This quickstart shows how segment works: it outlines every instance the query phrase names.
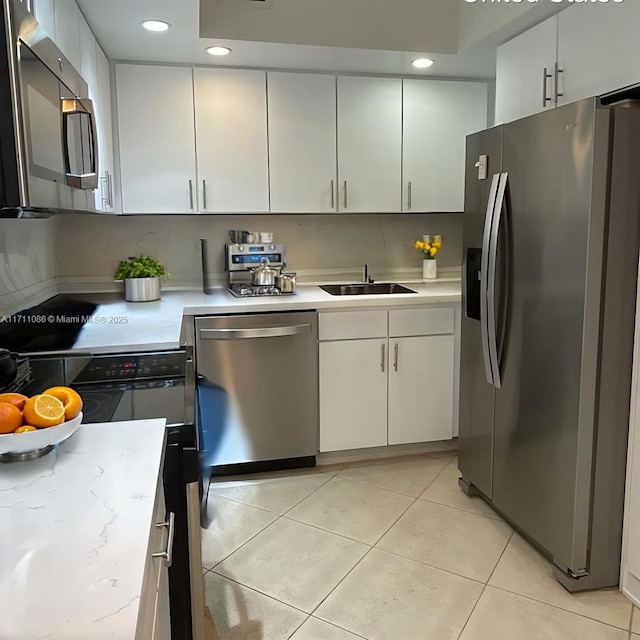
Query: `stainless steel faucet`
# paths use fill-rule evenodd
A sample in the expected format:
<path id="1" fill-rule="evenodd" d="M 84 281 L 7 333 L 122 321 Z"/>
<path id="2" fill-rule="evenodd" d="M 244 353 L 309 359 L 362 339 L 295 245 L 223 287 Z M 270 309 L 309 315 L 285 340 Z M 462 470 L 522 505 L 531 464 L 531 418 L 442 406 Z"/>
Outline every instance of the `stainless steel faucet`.
<path id="1" fill-rule="evenodd" d="M 368 265 L 366 264 L 364 265 L 363 274 L 363 282 L 366 284 L 372 284 L 375 282 L 374 279 L 369 276 L 368 271 Z"/>

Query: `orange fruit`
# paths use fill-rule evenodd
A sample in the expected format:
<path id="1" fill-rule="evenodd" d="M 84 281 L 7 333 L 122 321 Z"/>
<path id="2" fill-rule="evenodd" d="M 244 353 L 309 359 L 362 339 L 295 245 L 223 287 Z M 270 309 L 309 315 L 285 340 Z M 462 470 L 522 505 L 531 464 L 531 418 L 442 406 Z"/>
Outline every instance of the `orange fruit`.
<path id="1" fill-rule="evenodd" d="M 27 424 L 40 428 L 52 427 L 62 423 L 65 419 L 65 412 L 63 404 L 59 399 L 51 395 L 43 394 L 32 396 L 25 404 L 23 412 L 24 420 Z"/>
<path id="2" fill-rule="evenodd" d="M 21 412 L 15 405 L 5 402 L 0 402 L 0 434 L 5 434 L 12 433 L 23 424 L 23 417 Z"/>
<path id="3" fill-rule="evenodd" d="M 14 433 L 19 433 L 35 431 L 37 430 L 36 428 L 30 425 L 23 425 L 16 429 Z"/>
<path id="4" fill-rule="evenodd" d="M 65 420 L 70 420 L 76 417 L 81 411 L 83 404 L 81 397 L 75 390 L 65 386 L 57 386 L 46 389 L 43 393 L 56 397 L 62 402 L 65 410 Z"/>
<path id="5" fill-rule="evenodd" d="M 25 403 L 28 399 L 28 397 L 22 394 L 18 393 L 0 393 L 0 402 L 12 404 L 22 411 Z"/>

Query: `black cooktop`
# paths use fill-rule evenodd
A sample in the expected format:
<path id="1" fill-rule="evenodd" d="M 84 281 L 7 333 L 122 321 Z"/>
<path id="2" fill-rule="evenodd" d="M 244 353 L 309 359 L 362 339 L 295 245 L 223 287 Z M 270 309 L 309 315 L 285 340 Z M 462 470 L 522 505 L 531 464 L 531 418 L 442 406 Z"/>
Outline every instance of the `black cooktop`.
<path id="1" fill-rule="evenodd" d="M 57 295 L 45 302 L 7 317 L 3 317 L 0 323 L 0 346 L 15 352 L 22 353 L 63 350 L 69 349 L 73 346 L 82 327 L 90 318 L 97 308 L 96 304 L 64 295 Z"/>

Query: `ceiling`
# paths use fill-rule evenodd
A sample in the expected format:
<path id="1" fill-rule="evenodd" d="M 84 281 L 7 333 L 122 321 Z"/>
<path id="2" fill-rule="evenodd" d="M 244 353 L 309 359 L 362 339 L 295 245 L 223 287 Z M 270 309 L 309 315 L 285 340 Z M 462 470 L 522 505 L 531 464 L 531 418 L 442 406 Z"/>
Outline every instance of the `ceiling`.
<path id="1" fill-rule="evenodd" d="M 495 75 L 495 44 L 482 42 L 496 21 L 495 17 L 483 12 L 481 16 L 467 17 L 463 24 L 459 19 L 461 0 L 78 0 L 79 6 L 109 58 L 121 60 L 318 71 L 489 79 Z M 173 27 L 164 33 L 146 32 L 140 23 L 148 18 L 168 21 Z M 214 58 L 205 52 L 205 48 L 215 44 L 231 47 L 233 54 L 223 58 Z M 428 70 L 415 70 L 410 62 L 421 55 L 431 57 L 435 63 Z M 473 45 L 456 55 L 460 24 L 467 28 L 466 40 Z M 503 23 L 523 14 L 522 5 L 512 5 L 517 8 L 499 15 Z M 278 19 L 279 11 L 285 8 L 286 12 Z M 331 26 L 340 23 L 340 30 Z M 328 14 L 320 21 L 322 12 Z M 407 46 L 422 43 L 420 47 Z"/>

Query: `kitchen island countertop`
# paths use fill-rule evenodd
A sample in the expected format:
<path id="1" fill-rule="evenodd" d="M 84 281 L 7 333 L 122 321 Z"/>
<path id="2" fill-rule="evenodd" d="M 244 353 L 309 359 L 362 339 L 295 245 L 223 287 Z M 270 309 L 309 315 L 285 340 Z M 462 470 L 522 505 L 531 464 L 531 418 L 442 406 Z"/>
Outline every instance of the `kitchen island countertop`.
<path id="1" fill-rule="evenodd" d="M 0 465 L 0 639 L 23 640 L 81 638 L 85 640 L 133 640 L 135 634 L 157 486 L 162 468 L 165 437 L 165 419 L 84 425 L 55 451 L 39 459 Z"/>
<path id="2" fill-rule="evenodd" d="M 365 308 L 370 307 L 415 306 L 445 303 L 458 303 L 461 299 L 461 284 L 459 278 L 430 283 L 414 282 L 401 283 L 417 292 L 412 294 L 345 296 L 332 296 L 315 285 L 298 285 L 296 294 L 291 296 L 235 299 L 224 287 L 217 287 L 210 295 L 199 291 L 164 291 L 160 301 L 145 303 L 126 303 L 118 294 L 99 294 L 94 300 L 99 304 L 91 321 L 84 326 L 74 346 L 74 350 L 96 353 L 106 353 L 175 349 L 179 347 L 183 316 L 291 311 Z"/>

